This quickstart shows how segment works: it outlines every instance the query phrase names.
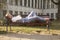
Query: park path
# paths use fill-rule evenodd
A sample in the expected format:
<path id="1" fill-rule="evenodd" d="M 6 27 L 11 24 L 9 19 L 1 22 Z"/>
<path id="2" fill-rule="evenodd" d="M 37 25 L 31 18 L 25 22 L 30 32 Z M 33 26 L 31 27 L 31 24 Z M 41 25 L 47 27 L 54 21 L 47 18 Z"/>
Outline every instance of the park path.
<path id="1" fill-rule="evenodd" d="M 6 34 L 0 35 L 0 40 L 60 40 L 60 35 L 45 35 L 33 34 L 17 34 L 13 33 L 10 33 Z"/>

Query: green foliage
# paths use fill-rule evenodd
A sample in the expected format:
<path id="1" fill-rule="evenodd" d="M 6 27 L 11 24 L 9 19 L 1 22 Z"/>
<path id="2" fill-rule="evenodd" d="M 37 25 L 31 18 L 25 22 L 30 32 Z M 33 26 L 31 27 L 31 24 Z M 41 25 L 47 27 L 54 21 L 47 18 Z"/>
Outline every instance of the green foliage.
<path id="1" fill-rule="evenodd" d="M 0 31 L 0 34 L 6 34 L 8 32 L 4 31 Z"/>
<path id="2" fill-rule="evenodd" d="M 6 5 L 7 1 L 8 0 L 0 0 L 0 9 L 1 9 Z"/>

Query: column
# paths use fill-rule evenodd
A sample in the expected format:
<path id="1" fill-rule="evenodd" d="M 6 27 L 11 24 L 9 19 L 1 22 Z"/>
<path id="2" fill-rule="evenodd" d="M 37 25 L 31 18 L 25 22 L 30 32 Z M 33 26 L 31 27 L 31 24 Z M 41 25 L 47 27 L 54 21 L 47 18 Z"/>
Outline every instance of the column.
<path id="1" fill-rule="evenodd" d="M 7 0 L 7 13 L 9 13 L 9 0 Z"/>
<path id="2" fill-rule="evenodd" d="M 51 13 L 49 13 L 49 18 L 51 18 Z"/>
<path id="3" fill-rule="evenodd" d="M 15 12 L 14 10 L 12 14 L 13 14 L 14 16 Z"/>
<path id="4" fill-rule="evenodd" d="M 27 5 L 26 5 L 28 8 L 28 0 L 27 1 Z"/>
<path id="5" fill-rule="evenodd" d="M 43 4 L 43 0 L 42 1 L 42 16 L 44 13 Z"/>
<path id="6" fill-rule="evenodd" d="M 19 12 L 18 10 L 18 15 L 20 15 Z"/>
<path id="7" fill-rule="evenodd" d="M 15 0 L 13 0 L 13 5 L 15 5 Z"/>
<path id="8" fill-rule="evenodd" d="M 24 10 L 22 14 L 23 15 L 25 15 Z"/>
<path id="9" fill-rule="evenodd" d="M 35 0 L 33 0 L 33 8 L 35 8 Z"/>
<path id="10" fill-rule="evenodd" d="M 54 4 L 54 8 L 58 8 L 58 6 Z"/>
<path id="11" fill-rule="evenodd" d="M 53 4 L 55 9 L 56 7 L 57 9 L 57 5 Z M 55 2 L 58 2 L 58 0 L 55 0 Z"/>
<path id="12" fill-rule="evenodd" d="M 55 19 L 55 13 L 53 13 L 53 19 Z"/>
<path id="13" fill-rule="evenodd" d="M 22 0 L 22 6 L 24 6 L 24 0 Z"/>
<path id="14" fill-rule="evenodd" d="M 42 10 L 43 8 L 43 0 L 42 1 Z"/>
<path id="15" fill-rule="evenodd" d="M 56 13 L 54 13 L 54 19 L 56 19 Z"/>
<path id="16" fill-rule="evenodd" d="M 41 8 L 41 0 L 39 0 L 39 8 Z"/>
<path id="17" fill-rule="evenodd" d="M 51 1 L 49 0 L 49 8 L 50 10 Z"/>
<path id="18" fill-rule="evenodd" d="M 28 12 L 25 13 L 28 15 Z"/>
<path id="19" fill-rule="evenodd" d="M 56 8 L 56 5 L 54 3 L 54 8 Z"/>
<path id="20" fill-rule="evenodd" d="M 37 1 L 37 7 L 35 8 L 38 8 L 38 0 Z"/>
<path id="21" fill-rule="evenodd" d="M 7 0 L 7 4 L 9 4 L 9 0 Z"/>
<path id="22" fill-rule="evenodd" d="M 46 1 L 45 7 L 47 10 L 47 0 Z"/>
<path id="23" fill-rule="evenodd" d="M 52 4 L 51 0 L 50 1 L 50 9 L 51 7 L 51 2 Z"/>
<path id="24" fill-rule="evenodd" d="M 30 7 L 32 7 L 32 0 L 30 0 Z"/>
<path id="25" fill-rule="evenodd" d="M 18 0 L 18 6 L 20 6 L 20 0 Z"/>

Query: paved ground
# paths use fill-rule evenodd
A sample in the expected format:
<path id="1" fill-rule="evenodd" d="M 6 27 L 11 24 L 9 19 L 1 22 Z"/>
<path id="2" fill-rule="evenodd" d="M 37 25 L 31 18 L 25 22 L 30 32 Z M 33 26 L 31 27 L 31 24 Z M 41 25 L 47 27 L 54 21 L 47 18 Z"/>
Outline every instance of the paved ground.
<path id="1" fill-rule="evenodd" d="M 0 40 L 60 40 L 60 35 L 45 35 L 33 34 L 35 35 L 31 34 L 17 34 L 12 33 L 8 34 L 0 35 Z"/>

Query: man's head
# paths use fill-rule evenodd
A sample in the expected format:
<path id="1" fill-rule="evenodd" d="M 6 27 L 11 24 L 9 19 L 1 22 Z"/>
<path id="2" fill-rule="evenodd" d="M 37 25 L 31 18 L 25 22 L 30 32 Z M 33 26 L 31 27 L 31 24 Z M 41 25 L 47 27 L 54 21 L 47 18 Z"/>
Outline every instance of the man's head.
<path id="1" fill-rule="evenodd" d="M 10 18 L 10 20 L 13 16 L 9 13 L 6 13 L 5 17 L 8 18 Z"/>

